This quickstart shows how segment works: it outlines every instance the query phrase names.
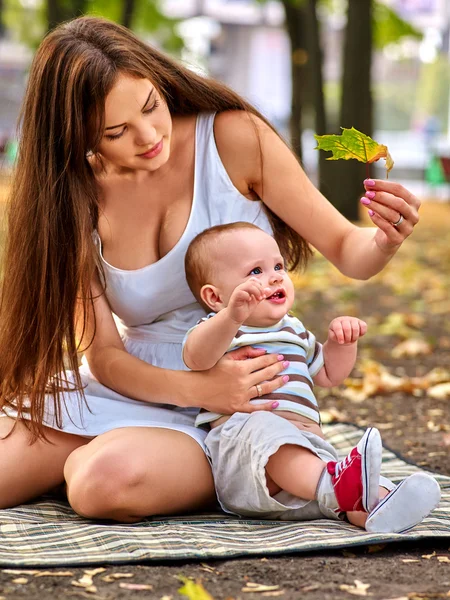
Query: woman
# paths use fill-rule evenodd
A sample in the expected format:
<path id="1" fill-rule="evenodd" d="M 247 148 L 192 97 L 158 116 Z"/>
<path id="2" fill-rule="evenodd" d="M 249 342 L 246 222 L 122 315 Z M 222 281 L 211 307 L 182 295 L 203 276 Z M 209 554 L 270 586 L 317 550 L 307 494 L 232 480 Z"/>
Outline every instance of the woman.
<path id="1" fill-rule="evenodd" d="M 0 508 L 16 505 L 66 483 L 68 500 L 79 514 L 131 523 L 152 514 L 171 514 L 207 506 L 215 500 L 211 472 L 203 450 L 203 432 L 192 427 L 198 407 L 225 413 L 271 410 L 271 404 L 256 408 L 249 403 L 261 388 L 264 395 L 282 386 L 283 358 L 252 349 L 226 356 L 209 372 L 182 372 L 181 342 L 186 331 L 204 314 L 189 291 L 184 276 L 184 253 L 192 237 L 209 226 L 232 221 L 251 221 L 273 234 L 292 268 L 307 261 L 310 242 L 346 275 L 365 280 L 382 269 L 417 223 L 418 200 L 401 186 L 390 182 L 366 182 L 374 229 L 360 229 L 343 218 L 312 185 L 285 144 L 257 112 L 227 87 L 196 75 L 135 38 L 128 30 L 102 19 L 84 17 L 58 27 L 42 43 L 34 59 L 23 109 L 19 158 L 12 189 L 0 318 L 1 434 Z M 85 350 L 84 363 L 78 368 L 77 351 Z"/>

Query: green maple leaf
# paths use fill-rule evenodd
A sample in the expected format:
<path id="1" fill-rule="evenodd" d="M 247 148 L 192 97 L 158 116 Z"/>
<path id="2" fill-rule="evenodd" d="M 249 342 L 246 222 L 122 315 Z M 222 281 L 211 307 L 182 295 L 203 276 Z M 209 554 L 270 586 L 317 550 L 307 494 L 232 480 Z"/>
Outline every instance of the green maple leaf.
<path id="1" fill-rule="evenodd" d="M 318 143 L 316 149 L 330 151 L 334 154 L 326 160 L 355 159 L 364 163 L 372 163 L 377 161 L 381 158 L 385 158 L 387 175 L 395 163 L 389 153 L 387 146 L 379 144 L 373 140 L 373 139 L 352 127 L 352 129 L 342 128 L 342 135 L 316 135 L 314 136 Z"/>

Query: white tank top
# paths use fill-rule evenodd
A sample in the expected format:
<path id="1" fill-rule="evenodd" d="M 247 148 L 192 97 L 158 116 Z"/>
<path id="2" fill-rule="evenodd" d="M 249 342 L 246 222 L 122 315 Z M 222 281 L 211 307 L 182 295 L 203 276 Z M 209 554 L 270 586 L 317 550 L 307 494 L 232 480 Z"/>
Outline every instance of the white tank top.
<path id="1" fill-rule="evenodd" d="M 106 294 L 112 310 L 117 317 L 118 328 L 123 338 L 137 341 L 182 343 L 185 334 L 205 313 L 193 296 L 186 281 L 184 269 L 184 259 L 188 245 L 197 234 L 212 226 L 238 221 L 255 223 L 267 232 L 273 233 L 260 201 L 249 200 L 238 191 L 230 179 L 218 154 L 213 132 L 214 114 L 199 114 L 196 124 L 194 192 L 190 217 L 180 240 L 166 255 L 156 262 L 136 270 L 121 270 L 103 260 L 106 282 Z M 164 365 L 170 368 L 185 368 L 181 361 L 174 365 Z M 101 254 L 101 242 L 98 248 Z"/>

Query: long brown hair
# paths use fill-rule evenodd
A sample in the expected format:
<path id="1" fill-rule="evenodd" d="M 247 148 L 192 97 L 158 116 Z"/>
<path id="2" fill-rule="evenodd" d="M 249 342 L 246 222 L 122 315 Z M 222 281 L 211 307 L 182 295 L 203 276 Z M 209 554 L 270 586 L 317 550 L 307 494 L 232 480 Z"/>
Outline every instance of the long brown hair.
<path id="1" fill-rule="evenodd" d="M 223 111 L 233 109 L 246 111 L 266 121 L 254 108 L 226 86 L 214 80 L 198 75 L 136 38 L 128 29 L 107 20 L 94 17 L 81 17 L 58 27 L 43 40 L 35 56 L 31 69 L 20 121 L 21 130 L 18 157 L 11 190 L 8 228 L 0 306 L 0 405 L 16 408 L 20 419 L 27 414 L 33 438 L 45 437 L 42 429 L 46 393 L 52 397 L 57 424 L 61 427 L 61 406 L 65 389 L 84 397 L 78 368 L 78 351 L 75 329 L 77 310 L 81 304 L 82 326 L 86 328 L 86 316 L 93 300 L 89 286 L 98 262 L 92 235 L 98 221 L 98 191 L 95 176 L 87 157 L 89 151 L 95 153 L 103 134 L 105 100 L 120 73 L 151 80 L 164 97 L 172 115 Z M 307 261 L 310 251 L 305 241 L 265 207 L 279 245 L 291 268 Z M 72 370 L 74 380 L 68 382 L 64 369 Z"/>

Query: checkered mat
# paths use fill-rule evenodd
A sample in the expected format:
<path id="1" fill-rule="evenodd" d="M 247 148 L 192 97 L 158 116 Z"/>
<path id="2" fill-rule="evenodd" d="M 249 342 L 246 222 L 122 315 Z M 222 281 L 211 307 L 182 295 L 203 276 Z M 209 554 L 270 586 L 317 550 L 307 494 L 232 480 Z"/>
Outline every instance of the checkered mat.
<path id="1" fill-rule="evenodd" d="M 201 559 L 276 554 L 348 547 L 382 542 L 416 540 L 424 538 L 450 538 L 450 477 L 435 475 L 442 488 L 442 500 L 439 508 L 421 524 L 404 534 L 369 534 L 347 523 L 325 520 L 306 522 L 266 521 L 239 519 L 220 513 L 166 518 L 157 518 L 131 525 L 95 523 L 77 516 L 66 503 L 47 499 L 6 510 L 0 510 L 0 566 L 4 567 L 89 565 L 105 563 L 114 564 L 183 559 Z M 325 427 L 327 438 L 343 456 L 356 444 L 361 436 L 361 430 L 349 424 L 337 424 Z M 420 469 L 416 466 L 409 464 L 385 448 L 383 455 L 383 474 L 397 482 Z"/>

